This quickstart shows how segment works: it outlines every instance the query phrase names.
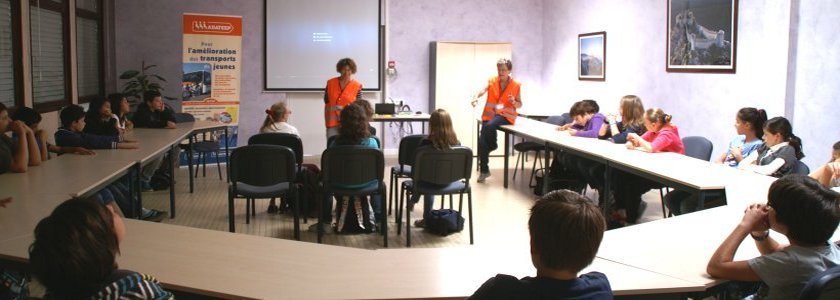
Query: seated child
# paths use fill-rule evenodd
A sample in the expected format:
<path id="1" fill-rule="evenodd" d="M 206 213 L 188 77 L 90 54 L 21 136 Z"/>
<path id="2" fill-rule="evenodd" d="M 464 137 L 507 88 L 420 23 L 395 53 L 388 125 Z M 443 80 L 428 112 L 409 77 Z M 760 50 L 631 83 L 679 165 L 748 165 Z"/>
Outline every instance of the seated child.
<path id="1" fill-rule="evenodd" d="M 89 199 L 71 199 L 58 206 L 50 215 L 39 222 L 34 231 L 34 241 L 29 249 L 29 257 L 32 273 L 46 288 L 46 299 L 174 299 L 173 295 L 163 289 L 155 278 L 136 272 L 118 269 L 116 258 L 120 251 L 119 246 L 125 235 L 125 229 L 122 218 L 108 207 L 100 205 Z"/>
<path id="2" fill-rule="evenodd" d="M 530 234 L 532 262 L 537 270 L 536 277 L 527 277 L 519 279 L 509 275 L 500 274 L 487 280 L 469 299 L 613 299 L 611 288 L 607 277 L 602 273 L 594 272 L 578 275 L 580 271 L 592 263 L 599 248 L 606 226 L 605 220 L 598 207 L 579 194 L 566 190 L 559 190 L 547 194 L 537 201 L 531 210 L 531 216 L 528 223 Z"/>
<path id="3" fill-rule="evenodd" d="M 742 220 L 728 237 L 724 240 L 710 259 L 707 268 L 709 275 L 718 278 L 741 281 L 762 281 L 755 299 L 798 299 L 802 289 L 813 276 L 840 263 L 840 248 L 829 240 L 840 222 L 840 193 L 829 190 L 811 178 L 801 175 L 788 175 L 774 182 L 769 189 L 767 204 L 751 204 L 746 210 Z M 734 261 L 735 253 L 739 246 L 748 235 L 752 237 L 761 256 L 747 260 Z M 770 229 L 786 236 L 791 245 L 782 245 L 769 236 Z"/>
<path id="4" fill-rule="evenodd" d="M 817 180 L 822 184 L 837 191 L 840 191 L 840 140 L 833 145 L 832 158 L 829 162 L 812 172 L 809 176 Z"/>
<path id="5" fill-rule="evenodd" d="M 742 160 L 738 165 L 738 169 L 744 169 L 753 171 L 760 174 L 778 177 L 794 173 L 796 168 L 797 162 L 805 156 L 802 150 L 802 143 L 800 139 L 793 134 L 792 126 L 786 118 L 782 117 L 775 117 L 765 122 L 763 136 L 764 144 L 755 151 Z"/>
<path id="6" fill-rule="evenodd" d="M 93 151 L 82 147 L 61 147 L 50 144 L 47 140 L 45 131 L 39 128 L 42 120 L 42 115 L 30 107 L 18 107 L 11 116 L 13 120 L 22 122 L 30 128 L 34 133 L 41 160 L 45 161 L 50 159 L 48 152 L 60 154 L 69 154 L 91 155 L 95 154 Z M 13 140 L 17 140 L 18 136 L 13 134 Z"/>
<path id="7" fill-rule="evenodd" d="M 40 154 L 38 150 L 37 142 L 33 131 L 21 121 L 13 121 L 10 119 L 9 112 L 5 105 L 0 102 L 0 174 L 8 172 L 22 173 L 26 172 L 29 166 L 36 166 L 41 163 Z M 11 131 L 20 138 L 15 142 L 4 133 Z"/>

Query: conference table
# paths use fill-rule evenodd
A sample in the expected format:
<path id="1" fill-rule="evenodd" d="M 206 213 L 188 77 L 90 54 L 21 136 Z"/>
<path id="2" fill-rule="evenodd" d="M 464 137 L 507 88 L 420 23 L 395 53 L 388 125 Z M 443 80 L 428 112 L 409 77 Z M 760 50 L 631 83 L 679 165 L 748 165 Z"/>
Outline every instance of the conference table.
<path id="1" fill-rule="evenodd" d="M 125 220 L 127 233 L 118 260 L 120 267 L 156 276 L 168 290 L 224 298 L 274 298 L 297 299 L 352 298 L 462 298 L 470 295 L 487 279 L 500 273 L 522 277 L 535 275 L 527 243 L 515 243 L 447 248 L 366 250 L 254 236 L 134 220 Z M 699 189 L 724 188 L 729 205 L 671 218 L 608 231 L 592 265 L 583 270 L 604 272 L 610 279 L 615 295 L 673 294 L 682 295 L 704 292 L 723 282 L 705 275 L 705 264 L 717 246 L 735 226 L 748 202 L 765 202 L 767 189 L 774 178 L 711 164 L 677 155 L 641 153 L 593 139 L 574 138 L 557 133 L 553 127 L 522 120 L 504 129 L 545 142 L 546 146 L 561 147 L 569 151 L 602 160 L 611 165 L 657 176 Z M 212 128 L 213 124 L 188 123 L 179 125 L 177 130 L 135 130 L 134 136 L 141 141 L 139 150 L 99 150 L 94 157 L 65 155 L 46 162 L 24 174 L 0 174 L 0 197 L 13 196 L 13 201 L 0 210 L 0 262 L 25 268 L 34 225 L 70 196 L 83 196 L 91 193 L 180 142 L 199 128 Z M 744 243 L 735 258 L 746 259 L 757 255 L 757 250 L 749 243 Z M 673 168 L 692 168 L 676 172 Z"/>

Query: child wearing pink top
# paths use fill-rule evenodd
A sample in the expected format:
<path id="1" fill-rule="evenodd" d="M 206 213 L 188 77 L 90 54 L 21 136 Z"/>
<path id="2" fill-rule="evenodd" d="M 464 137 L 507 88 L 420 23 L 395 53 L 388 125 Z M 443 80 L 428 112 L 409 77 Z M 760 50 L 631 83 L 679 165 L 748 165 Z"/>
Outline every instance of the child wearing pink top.
<path id="1" fill-rule="evenodd" d="M 628 133 L 626 147 L 629 149 L 655 153 L 660 152 L 672 152 L 684 154 L 685 150 L 677 127 L 671 124 L 672 116 L 657 108 L 647 109 L 644 115 L 644 122 L 647 132 L 640 136 L 634 133 Z M 609 223 L 611 227 L 620 227 L 630 223 L 635 223 L 644 210 L 639 208 L 642 201 L 640 196 L 651 189 L 663 187 L 659 183 L 625 172 L 616 170 L 614 177 L 615 210 Z"/>

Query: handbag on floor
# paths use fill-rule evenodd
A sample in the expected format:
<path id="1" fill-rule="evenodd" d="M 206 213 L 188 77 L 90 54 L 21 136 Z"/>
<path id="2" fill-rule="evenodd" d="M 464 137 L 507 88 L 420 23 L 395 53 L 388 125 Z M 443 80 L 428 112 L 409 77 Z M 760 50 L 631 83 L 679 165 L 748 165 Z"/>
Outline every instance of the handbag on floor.
<path id="1" fill-rule="evenodd" d="M 461 215 L 459 211 L 451 209 L 442 209 L 438 210 L 433 210 L 430 212 L 430 216 L 425 222 L 425 230 L 432 233 L 442 236 L 446 236 L 455 232 L 459 232 L 463 230 L 465 220 Z"/>

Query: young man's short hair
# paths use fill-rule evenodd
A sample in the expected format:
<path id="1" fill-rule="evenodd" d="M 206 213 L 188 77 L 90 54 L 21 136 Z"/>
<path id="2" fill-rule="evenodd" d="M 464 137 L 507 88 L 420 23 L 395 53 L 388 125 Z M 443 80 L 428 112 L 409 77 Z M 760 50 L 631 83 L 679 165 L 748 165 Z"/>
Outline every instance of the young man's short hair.
<path id="1" fill-rule="evenodd" d="M 559 190 L 547 194 L 539 199 L 532 208 L 529 222 L 532 250 L 539 255 L 539 264 L 543 267 L 558 270 L 578 272 L 587 266 L 593 261 L 601 243 L 606 226 L 606 222 L 598 207 L 579 194 L 566 190 Z"/>
<path id="2" fill-rule="evenodd" d="M 155 91 L 147 91 L 143 94 L 143 98 L 145 102 L 150 102 L 156 98 L 156 97 L 160 97 L 163 95 L 159 92 Z"/>
<path id="3" fill-rule="evenodd" d="M 63 127 L 69 128 L 72 123 L 80 119 L 84 118 L 85 114 L 84 108 L 78 105 L 72 104 L 61 110 L 60 115 L 60 119 Z"/>
<path id="4" fill-rule="evenodd" d="M 831 237 L 840 223 L 840 194 L 825 187 L 815 180 L 807 176 L 792 174 L 783 177 L 774 182 L 769 189 L 767 205 L 775 210 L 777 221 L 785 225 L 788 229 L 787 237 L 801 243 L 814 246 L 825 244 Z"/>
<path id="5" fill-rule="evenodd" d="M 599 108 L 594 100 L 583 100 L 574 103 L 570 109 L 569 115 L 573 117 L 576 116 L 581 116 L 590 113 L 594 114 L 597 113 Z"/>
<path id="6" fill-rule="evenodd" d="M 41 122 L 42 118 L 41 114 L 29 107 L 21 106 L 14 110 L 14 111 L 11 115 L 11 119 L 21 121 L 30 127 Z"/>

